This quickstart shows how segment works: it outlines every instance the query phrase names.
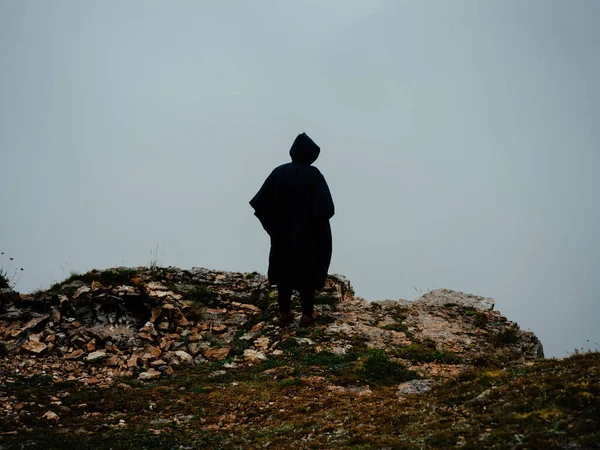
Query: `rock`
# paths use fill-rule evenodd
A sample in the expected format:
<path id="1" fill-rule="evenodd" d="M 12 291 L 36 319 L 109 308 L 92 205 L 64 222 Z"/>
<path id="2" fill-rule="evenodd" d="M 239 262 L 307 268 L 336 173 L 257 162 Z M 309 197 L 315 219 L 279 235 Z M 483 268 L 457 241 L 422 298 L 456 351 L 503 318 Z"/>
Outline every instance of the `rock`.
<path id="1" fill-rule="evenodd" d="M 228 347 L 220 347 L 212 348 L 210 347 L 203 350 L 203 356 L 209 360 L 213 361 L 217 361 L 225 359 L 229 356 L 231 349 Z"/>
<path id="2" fill-rule="evenodd" d="M 142 332 L 137 334 L 139 335 L 138 336 L 143 339 L 150 340 L 148 341 L 153 341 L 153 338 L 151 334 Z"/>
<path id="3" fill-rule="evenodd" d="M 194 363 L 195 365 L 199 365 L 205 363 L 207 361 L 203 356 L 199 355 L 197 355 L 194 359 Z"/>
<path id="4" fill-rule="evenodd" d="M 157 367 L 165 365 L 167 365 L 167 364 L 164 360 L 160 359 L 153 361 L 149 364 L 153 367 Z"/>
<path id="5" fill-rule="evenodd" d="M 267 358 L 263 353 L 256 350 L 251 349 L 247 349 L 245 350 L 244 351 L 244 358 L 246 361 L 253 362 L 261 362 L 267 360 Z"/>
<path id="6" fill-rule="evenodd" d="M 194 361 L 191 355 L 188 353 L 184 351 L 180 350 L 172 352 L 177 359 L 180 364 L 187 365 L 193 365 Z"/>
<path id="7" fill-rule="evenodd" d="M 215 325 L 212 327 L 212 331 L 217 334 L 222 333 L 224 333 L 227 329 L 227 327 L 228 326 L 220 324 L 222 325 Z"/>
<path id="8" fill-rule="evenodd" d="M 121 360 L 117 355 L 114 355 L 110 357 L 105 361 L 105 365 L 110 367 L 114 367 L 118 365 Z"/>
<path id="9" fill-rule="evenodd" d="M 61 319 L 61 315 L 60 311 L 56 308 L 52 308 L 51 312 L 52 320 L 55 324 L 56 324 L 60 323 Z"/>
<path id="10" fill-rule="evenodd" d="M 416 302 L 433 306 L 441 306 L 449 304 L 453 304 L 485 311 L 492 311 L 494 307 L 494 300 L 491 298 L 486 298 L 447 289 L 438 289 L 427 293 L 415 301 Z"/>
<path id="11" fill-rule="evenodd" d="M 106 352 L 102 351 L 96 351 L 89 353 L 85 358 L 86 361 L 91 363 L 94 362 L 98 362 L 103 360 L 107 358 L 107 356 Z"/>
<path id="12" fill-rule="evenodd" d="M 196 342 L 192 342 L 188 344 L 188 349 L 191 355 L 195 356 L 200 353 L 203 347 L 202 345 Z"/>
<path id="13" fill-rule="evenodd" d="M 132 355 L 127 361 L 126 365 L 128 368 L 132 368 L 137 367 L 139 358 L 139 355 Z"/>
<path id="14" fill-rule="evenodd" d="M 76 359 L 82 356 L 84 351 L 78 348 L 77 350 L 73 350 L 72 352 L 67 355 L 65 355 L 65 359 Z"/>
<path id="15" fill-rule="evenodd" d="M 105 288 L 101 283 L 97 281 L 93 281 L 91 286 L 91 290 L 94 291 L 96 291 L 100 289 L 105 289 Z"/>
<path id="16" fill-rule="evenodd" d="M 268 336 L 264 336 L 259 338 L 254 341 L 253 345 L 257 350 L 262 351 L 266 351 L 269 347 L 270 342 L 270 338 Z"/>
<path id="17" fill-rule="evenodd" d="M 80 296 L 85 293 L 90 292 L 90 287 L 84 285 L 77 289 L 77 291 L 73 294 L 72 298 L 75 299 L 76 299 Z"/>
<path id="18" fill-rule="evenodd" d="M 44 344 L 40 342 L 31 341 L 27 341 L 23 343 L 22 348 L 33 353 L 38 354 L 42 353 L 43 351 L 47 349 L 47 345 Z"/>
<path id="19" fill-rule="evenodd" d="M 143 380 L 151 380 L 159 378 L 161 374 L 161 372 L 156 370 L 152 368 L 147 371 L 139 374 L 138 379 Z"/>
<path id="20" fill-rule="evenodd" d="M 34 342 L 40 342 L 43 333 L 39 332 L 41 333 L 31 334 L 29 336 L 29 341 Z"/>
<path id="21" fill-rule="evenodd" d="M 162 312 L 163 311 L 163 307 L 162 306 L 158 306 L 158 307 L 153 308 L 151 312 L 151 316 L 149 322 L 154 323 L 158 318 Z"/>
<path id="22" fill-rule="evenodd" d="M 87 347 L 88 352 L 92 352 L 96 350 L 96 340 L 95 338 L 88 342 L 86 347 Z"/>
<path id="23" fill-rule="evenodd" d="M 335 346 L 330 349 L 330 351 L 335 355 L 343 355 L 347 353 L 347 349 L 344 347 Z"/>
<path id="24" fill-rule="evenodd" d="M 51 411 L 48 411 L 41 417 L 49 421 L 54 422 L 58 422 L 60 419 L 60 417 L 55 413 Z"/>
<path id="25" fill-rule="evenodd" d="M 371 396 L 373 393 L 368 385 L 362 386 L 337 386 L 327 386 L 327 390 L 340 393 L 345 394 L 355 395 L 360 397 Z"/>
<path id="26" fill-rule="evenodd" d="M 145 349 L 146 349 L 146 354 L 148 354 L 151 358 L 155 358 L 159 357 L 162 353 L 162 351 L 160 348 L 152 346 L 153 345 L 147 345 Z"/>
<path id="27" fill-rule="evenodd" d="M 189 336 L 189 342 L 193 342 L 192 343 L 201 341 L 202 339 L 203 341 L 203 337 L 201 334 L 197 333 L 194 333 Z"/>
<path id="28" fill-rule="evenodd" d="M 241 309 L 252 312 L 253 313 L 257 313 L 261 312 L 261 309 L 258 307 L 254 305 L 250 304 L 242 304 L 238 307 Z"/>
<path id="29" fill-rule="evenodd" d="M 467 403 L 472 403 L 481 401 L 487 399 L 487 397 L 493 392 L 491 391 L 495 388 L 491 387 L 493 388 L 485 390 L 484 391 L 472 399 L 467 401 Z"/>
<path id="30" fill-rule="evenodd" d="M 100 383 L 101 381 L 100 379 L 95 376 L 89 378 L 87 378 L 82 381 L 87 385 L 95 385 Z"/>
<path id="31" fill-rule="evenodd" d="M 143 327 L 138 331 L 140 331 L 139 335 L 143 334 L 141 333 L 148 334 L 151 336 L 158 336 L 158 334 L 152 322 L 147 322 L 144 327 Z"/>
<path id="32" fill-rule="evenodd" d="M 30 333 L 37 329 L 44 326 L 47 321 L 48 321 L 50 317 L 49 313 L 45 315 L 40 317 L 33 318 L 26 323 L 20 328 L 11 332 L 11 337 L 17 337 L 25 333 L 30 332 Z"/>
<path id="33" fill-rule="evenodd" d="M 150 291 L 167 291 L 168 289 L 167 287 L 158 282 L 154 282 L 154 281 L 146 284 L 146 289 Z"/>
<path id="34" fill-rule="evenodd" d="M 209 377 L 213 378 L 225 375 L 227 374 L 227 371 L 225 370 L 216 370 L 218 371 L 214 371 L 209 374 Z"/>
<path id="35" fill-rule="evenodd" d="M 407 395 L 420 394 L 425 392 L 431 389 L 432 381 L 427 379 L 423 380 L 413 380 L 405 382 L 399 385 L 396 394 L 399 398 L 401 398 Z"/>

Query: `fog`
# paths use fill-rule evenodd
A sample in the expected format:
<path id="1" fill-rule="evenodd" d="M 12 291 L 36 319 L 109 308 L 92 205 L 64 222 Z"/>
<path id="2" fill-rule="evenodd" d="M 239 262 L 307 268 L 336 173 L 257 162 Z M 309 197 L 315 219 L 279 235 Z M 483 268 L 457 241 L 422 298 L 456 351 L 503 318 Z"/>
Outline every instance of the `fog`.
<path id="1" fill-rule="evenodd" d="M 322 147 L 316 164 L 328 181 L 337 208 L 332 223 L 334 250 L 330 272 L 348 276 L 359 295 L 370 300 L 416 298 L 429 290 L 443 287 L 494 298 L 498 311 L 540 336 L 548 356 L 563 356 L 577 348 L 599 348 L 600 207 L 598 203 L 600 155 L 600 27 L 600 3 L 593 1 L 356 1 L 340 0 L 292 2 L 114 1 L 0 1 L 0 247 L 5 253 L 4 270 L 25 269 L 15 289 L 24 292 L 46 287 L 76 271 L 148 264 L 155 256 L 162 265 L 266 272 L 269 241 L 248 203 L 273 167 L 289 161 L 288 151 L 296 134 L 305 131 Z"/>

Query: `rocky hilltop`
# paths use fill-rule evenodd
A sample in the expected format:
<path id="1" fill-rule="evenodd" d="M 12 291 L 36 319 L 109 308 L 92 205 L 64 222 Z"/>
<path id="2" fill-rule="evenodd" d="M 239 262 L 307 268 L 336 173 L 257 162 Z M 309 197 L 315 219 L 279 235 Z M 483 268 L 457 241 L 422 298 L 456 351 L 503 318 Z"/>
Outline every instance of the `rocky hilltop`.
<path id="1" fill-rule="evenodd" d="M 279 327 L 276 318 L 276 290 L 269 286 L 265 277 L 256 273 L 217 272 L 202 268 L 178 269 L 117 268 L 74 276 L 44 292 L 33 295 L 4 294 L 0 310 L 0 345 L 5 356 L 1 362 L 8 374 L 18 367 L 21 374 L 50 374 L 54 380 L 108 385 L 124 375 L 146 380 L 174 374 L 178 367 L 200 365 L 207 361 L 231 360 L 227 370 L 242 370 L 246 364 L 255 364 L 281 357 L 287 344 L 311 347 L 316 353 L 324 352 L 343 355 L 363 349 L 379 349 L 422 377 L 433 378 L 454 375 L 492 353 L 506 360 L 543 357 L 542 343 L 530 332 L 526 332 L 494 310 L 493 300 L 444 289 L 432 291 L 415 301 L 397 301 L 369 302 L 355 296 L 349 281 L 341 276 L 333 275 L 328 278 L 325 288 L 315 300 L 322 320 L 313 330 L 320 330 L 317 337 L 295 326 Z"/>
<path id="2" fill-rule="evenodd" d="M 496 407 L 502 384 L 521 382 L 527 374 L 545 373 L 542 344 L 533 333 L 523 330 L 494 310 L 494 300 L 445 289 L 431 291 L 417 300 L 368 302 L 356 296 L 349 281 L 341 275 L 329 276 L 324 290 L 315 298 L 320 320 L 311 327 L 280 326 L 276 318 L 276 292 L 259 273 L 218 272 L 206 269 L 152 268 L 116 268 L 74 275 L 44 291 L 26 295 L 4 289 L 0 297 L 0 448 L 17 448 L 25 440 L 31 448 L 62 446 L 105 448 L 252 448 L 256 447 L 355 448 L 420 448 L 461 445 L 467 442 L 490 446 L 500 443 L 492 427 L 511 415 L 507 411 L 485 412 L 487 401 Z M 598 377 L 597 358 L 590 356 L 577 367 L 590 367 L 586 384 L 576 384 L 589 395 L 573 406 L 584 425 L 578 432 L 594 426 L 587 417 L 597 411 L 581 407 L 584 400 L 597 403 L 597 384 L 589 384 L 589 377 Z M 514 445 L 529 441 L 528 430 L 516 437 L 512 422 L 505 424 Z M 533 400 L 528 405 L 558 419 L 564 413 L 548 412 Z M 471 409 L 482 407 L 480 420 L 474 426 Z M 503 403 L 515 409 L 527 395 Z"/>

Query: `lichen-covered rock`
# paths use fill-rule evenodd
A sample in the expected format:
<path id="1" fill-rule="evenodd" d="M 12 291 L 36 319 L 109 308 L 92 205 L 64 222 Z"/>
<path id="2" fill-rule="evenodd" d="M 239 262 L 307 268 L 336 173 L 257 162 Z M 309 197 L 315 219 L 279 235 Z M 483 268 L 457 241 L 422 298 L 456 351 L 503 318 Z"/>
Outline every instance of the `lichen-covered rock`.
<path id="1" fill-rule="evenodd" d="M 106 352 L 102 351 L 96 351 L 89 353 L 85 358 L 86 361 L 91 363 L 105 360 L 108 356 Z"/>
<path id="2" fill-rule="evenodd" d="M 416 394 L 420 394 L 427 391 L 431 389 L 432 384 L 432 380 L 424 380 L 418 379 L 416 380 L 411 380 L 403 383 L 399 385 L 396 394 L 399 398 L 401 398 L 407 395 Z"/>

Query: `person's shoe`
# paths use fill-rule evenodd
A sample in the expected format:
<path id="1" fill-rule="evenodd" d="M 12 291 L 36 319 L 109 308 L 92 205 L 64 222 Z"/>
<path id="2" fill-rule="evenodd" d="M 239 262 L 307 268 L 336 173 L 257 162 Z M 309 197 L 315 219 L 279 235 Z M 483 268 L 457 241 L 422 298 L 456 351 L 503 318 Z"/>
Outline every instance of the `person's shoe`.
<path id="1" fill-rule="evenodd" d="M 301 327 L 305 327 L 315 323 L 318 319 L 319 317 L 316 311 L 309 315 L 302 315 L 301 319 L 300 320 L 300 325 Z"/>
<path id="2" fill-rule="evenodd" d="M 278 315 L 278 322 L 280 326 L 285 326 L 295 321 L 294 316 L 292 313 L 287 313 L 279 312 Z"/>

